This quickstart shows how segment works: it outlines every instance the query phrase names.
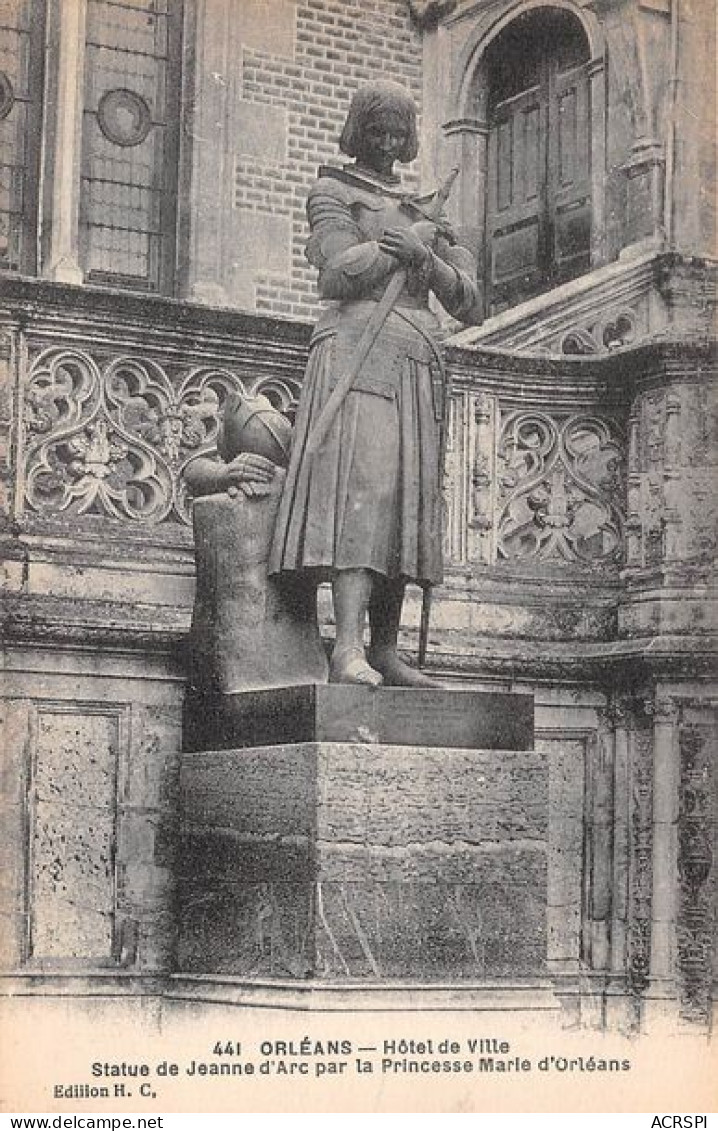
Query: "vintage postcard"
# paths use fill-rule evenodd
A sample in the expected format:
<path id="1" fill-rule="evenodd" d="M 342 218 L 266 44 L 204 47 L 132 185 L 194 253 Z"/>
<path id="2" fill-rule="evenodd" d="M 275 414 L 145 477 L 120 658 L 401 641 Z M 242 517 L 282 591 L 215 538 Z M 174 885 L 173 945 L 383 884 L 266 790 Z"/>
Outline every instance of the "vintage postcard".
<path id="1" fill-rule="evenodd" d="M 3 562 L 1 1110 L 61 1116 L 190 1112 L 642 1112 L 707 1114 L 718 1097 L 713 1025 L 716 977 L 716 679 L 715 9 L 702 0 L 0 0 L 0 514 Z"/>

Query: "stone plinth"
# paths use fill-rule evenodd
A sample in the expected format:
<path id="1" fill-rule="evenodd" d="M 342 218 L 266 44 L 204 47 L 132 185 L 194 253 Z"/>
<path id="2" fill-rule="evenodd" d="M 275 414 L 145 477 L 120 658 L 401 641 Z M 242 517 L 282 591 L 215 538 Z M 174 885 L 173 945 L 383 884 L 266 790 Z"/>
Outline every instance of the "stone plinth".
<path id="1" fill-rule="evenodd" d="M 350 742 L 429 747 L 520 750 L 533 748 L 533 695 L 446 689 L 371 688 L 354 685 L 330 685 L 303 684 L 236 694 L 216 695 L 191 692 L 185 698 L 184 751 L 212 750 L 303 742 Z"/>
<path id="2" fill-rule="evenodd" d="M 195 499 L 193 510 L 197 583 L 190 638 L 190 682 L 196 689 L 218 692 L 326 680 L 327 663 L 318 628 L 314 587 L 283 577 L 278 579 L 267 576 L 267 563 L 284 476 L 278 471 L 267 495 L 247 498 L 242 492 L 215 494 Z"/>
<path id="3" fill-rule="evenodd" d="M 530 750 L 485 750 L 354 741 L 309 741 L 184 754 L 181 775 L 182 843 L 179 884 L 181 894 L 178 966 L 183 973 L 225 974 L 250 979 L 318 979 L 331 983 L 408 981 L 444 983 L 500 978 L 533 978 L 545 975 L 548 812 L 548 771 L 545 759 Z"/>

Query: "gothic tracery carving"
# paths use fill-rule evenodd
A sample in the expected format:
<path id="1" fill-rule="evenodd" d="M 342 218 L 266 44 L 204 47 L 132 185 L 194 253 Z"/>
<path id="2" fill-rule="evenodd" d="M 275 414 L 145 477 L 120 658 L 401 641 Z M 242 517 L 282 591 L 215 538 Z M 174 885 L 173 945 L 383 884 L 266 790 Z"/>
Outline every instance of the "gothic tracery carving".
<path id="1" fill-rule="evenodd" d="M 637 325 L 636 312 L 627 308 L 616 312 L 612 312 L 586 325 L 572 329 L 562 335 L 559 344 L 559 352 L 566 355 L 588 355 L 599 354 L 632 344 L 636 341 L 639 335 Z"/>
<path id="2" fill-rule="evenodd" d="M 557 421 L 544 412 L 510 412 L 502 422 L 498 445 L 498 507 L 497 511 L 498 557 L 507 560 L 559 560 L 589 564 L 608 564 L 619 560 L 622 552 L 622 517 L 619 507 L 623 455 L 617 437 L 607 422 L 591 416 L 576 416 Z"/>
<path id="3" fill-rule="evenodd" d="M 154 524 L 167 519 L 189 523 L 188 505 L 182 481 L 183 470 L 190 459 L 215 447 L 220 407 L 229 391 L 264 392 L 279 408 L 287 409 L 296 397 L 296 384 L 274 378 L 245 382 L 235 373 L 224 368 L 196 367 L 172 377 L 157 360 L 130 356 L 97 358 L 83 351 L 58 347 L 44 351 L 33 360 L 25 392 L 24 419 L 25 459 L 25 500 L 30 509 L 43 514 L 96 514 Z"/>

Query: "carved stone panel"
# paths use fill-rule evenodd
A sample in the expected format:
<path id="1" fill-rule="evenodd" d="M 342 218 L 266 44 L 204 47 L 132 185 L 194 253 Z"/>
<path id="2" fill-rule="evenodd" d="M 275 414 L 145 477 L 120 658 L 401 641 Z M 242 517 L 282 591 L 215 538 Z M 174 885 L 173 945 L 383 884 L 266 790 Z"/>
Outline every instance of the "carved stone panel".
<path id="1" fill-rule="evenodd" d="M 263 392 L 283 409 L 296 397 L 296 382 L 264 377 L 247 383 L 227 368 L 185 366 L 173 371 L 164 360 L 130 355 L 107 356 L 64 347 L 52 347 L 33 356 L 25 386 L 23 419 L 24 507 L 39 514 L 75 517 L 92 514 L 150 524 L 166 521 L 190 522 L 182 474 L 186 463 L 200 453 L 214 450 L 220 407 L 229 391 Z"/>
<path id="2" fill-rule="evenodd" d="M 34 759 L 30 788 L 30 954 L 33 959 L 79 959 L 105 961 L 111 959 L 114 927 L 117 770 L 120 743 L 121 717 L 111 709 L 71 710 L 58 705 L 46 705 L 37 711 Z"/>
<path id="3" fill-rule="evenodd" d="M 10 456 L 13 402 L 12 363 L 12 340 L 9 331 L 0 328 L 0 514 L 7 514 L 10 508 L 9 489 L 11 483 Z"/>
<path id="4" fill-rule="evenodd" d="M 591 355 L 604 353 L 619 348 L 634 344 L 646 335 L 645 317 L 641 317 L 644 311 L 628 307 L 624 307 L 617 310 L 610 310 L 562 333 L 544 347 L 547 353 L 560 353 L 566 355 Z"/>
<path id="5" fill-rule="evenodd" d="M 688 562 L 710 564 L 714 557 L 718 534 L 718 505 L 716 501 L 715 485 L 718 426 L 718 398 L 715 387 L 706 382 L 685 384 L 647 392 L 638 397 L 630 420 L 629 471 L 628 478 L 629 540 L 628 563 L 639 568 L 665 563 Z"/>
<path id="6" fill-rule="evenodd" d="M 615 423 L 589 415 L 554 417 L 543 411 L 504 411 L 498 436 L 496 521 L 498 559 L 503 561 L 572 563 L 596 568 L 618 565 L 622 556 L 623 444 Z"/>
<path id="7" fill-rule="evenodd" d="M 587 741 L 586 734 L 556 731 L 537 733 L 536 748 L 538 753 L 545 757 L 549 768 L 549 813 L 547 916 L 547 956 L 550 970 L 556 973 L 575 972 L 580 958 L 581 917 L 583 858 L 583 823 L 585 768 Z"/>

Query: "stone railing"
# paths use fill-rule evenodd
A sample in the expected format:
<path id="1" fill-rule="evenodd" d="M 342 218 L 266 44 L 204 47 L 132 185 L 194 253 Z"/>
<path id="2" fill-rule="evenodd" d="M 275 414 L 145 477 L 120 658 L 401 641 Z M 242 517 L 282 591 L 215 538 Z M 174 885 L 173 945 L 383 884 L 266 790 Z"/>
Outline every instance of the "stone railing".
<path id="1" fill-rule="evenodd" d="M 712 503 L 705 493 L 713 457 L 705 433 L 712 412 L 707 378 L 711 354 L 704 342 L 681 347 L 664 342 L 592 357 L 533 357 L 485 348 L 447 346 L 450 386 L 445 469 L 447 602 L 461 602 L 436 629 L 477 637 L 607 641 L 617 636 L 619 611 L 632 631 L 651 632 L 646 616 L 625 609 L 625 583 L 664 564 L 705 563 L 710 550 Z M 169 574 L 181 573 L 188 583 L 173 592 L 174 624 L 186 626 L 191 599 L 191 528 L 183 471 L 191 458 L 214 449 L 219 408 L 229 389 L 265 392 L 280 408 L 289 405 L 299 393 L 310 330 L 307 324 L 147 298 L 21 280 L 7 281 L 0 306 L 0 369 L 7 392 L 2 409 L 2 475 L 6 496 L 5 550 L 19 577 L 43 558 L 42 586 L 52 594 L 54 579 L 69 567 L 86 569 L 87 553 L 117 580 L 115 595 L 137 604 L 139 587 L 125 584 L 132 569 L 145 562 L 150 576 L 139 603 L 167 605 L 161 589 Z M 104 594 L 78 584 L 78 600 Z"/>
<path id="2" fill-rule="evenodd" d="M 11 396 L 12 416 L 4 422 L 9 517 L 30 529 L 46 520 L 64 523 L 78 536 L 86 519 L 113 519 L 126 533 L 191 522 L 182 471 L 195 456 L 214 449 L 219 408 L 229 389 L 262 392 L 284 409 L 299 393 L 309 330 L 307 325 L 82 290 L 14 283 L 0 312 L 0 360 Z M 452 565 L 536 562 L 615 567 L 622 554 L 622 508 L 625 453 L 625 392 L 609 392 L 605 372 L 595 367 L 510 358 L 493 352 L 453 352 L 447 452 L 448 556 Z"/>
<path id="3" fill-rule="evenodd" d="M 141 527 L 145 531 L 167 524 L 191 525 L 182 470 L 194 456 L 214 449 L 219 408 L 228 391 L 264 392 L 279 408 L 287 407 L 298 394 L 309 327 L 301 324 L 227 313 L 158 300 L 53 286 L 16 283 L 8 287 L 6 303 L 0 307 L 0 360 L 13 395 L 13 419 L 10 423 L 11 498 L 8 509 L 14 520 L 31 525 L 42 519 L 64 521 L 78 534 L 89 517 L 116 520 L 128 533 Z"/>
<path id="4" fill-rule="evenodd" d="M 543 575 L 547 571 L 615 574 L 623 559 L 626 390 L 601 366 L 519 358 L 488 350 L 474 352 L 452 349 L 449 353 L 452 390 L 447 457 L 447 500 L 449 508 L 448 557 L 452 565 L 503 568 Z"/>

